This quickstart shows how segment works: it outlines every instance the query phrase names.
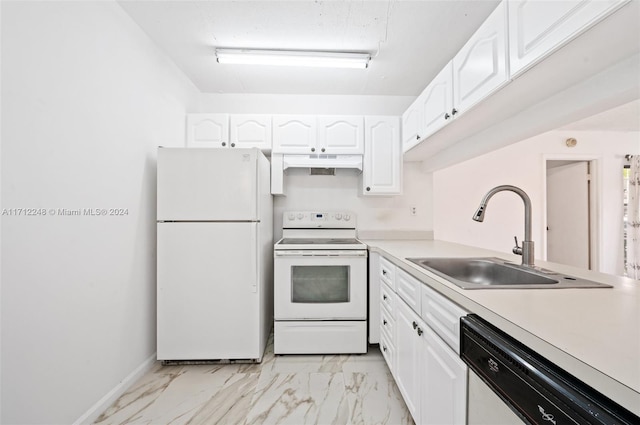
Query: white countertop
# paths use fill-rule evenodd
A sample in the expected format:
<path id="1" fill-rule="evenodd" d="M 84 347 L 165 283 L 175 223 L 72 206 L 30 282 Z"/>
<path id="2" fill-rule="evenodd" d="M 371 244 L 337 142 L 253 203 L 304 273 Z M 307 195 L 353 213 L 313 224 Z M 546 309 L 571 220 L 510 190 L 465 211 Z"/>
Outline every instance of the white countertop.
<path id="1" fill-rule="evenodd" d="M 613 288 L 549 289 L 490 289 L 464 290 L 406 260 L 412 257 L 497 257 L 519 263 L 522 257 L 452 243 L 430 240 L 363 240 L 373 252 L 378 252 L 472 313 L 476 313 L 513 337 L 634 413 L 640 416 L 640 281 L 536 260 L 536 265 L 562 273 L 612 285 Z"/>

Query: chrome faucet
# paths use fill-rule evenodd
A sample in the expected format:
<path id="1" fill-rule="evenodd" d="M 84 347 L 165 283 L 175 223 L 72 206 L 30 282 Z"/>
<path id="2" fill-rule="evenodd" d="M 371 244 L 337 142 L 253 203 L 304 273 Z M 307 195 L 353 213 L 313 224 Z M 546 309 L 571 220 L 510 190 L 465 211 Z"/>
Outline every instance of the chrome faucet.
<path id="1" fill-rule="evenodd" d="M 519 195 L 523 199 L 525 210 L 525 228 L 524 239 L 521 248 L 518 244 L 517 237 L 514 237 L 516 246 L 512 250 L 513 253 L 522 256 L 522 266 L 534 267 L 534 243 L 531 239 L 532 228 L 531 219 L 531 202 L 529 196 L 521 189 L 515 186 L 509 185 L 501 185 L 490 190 L 483 198 L 479 207 L 473 216 L 473 220 L 479 222 L 483 222 L 485 212 L 489 199 L 498 192 L 505 191 L 510 191 Z"/>

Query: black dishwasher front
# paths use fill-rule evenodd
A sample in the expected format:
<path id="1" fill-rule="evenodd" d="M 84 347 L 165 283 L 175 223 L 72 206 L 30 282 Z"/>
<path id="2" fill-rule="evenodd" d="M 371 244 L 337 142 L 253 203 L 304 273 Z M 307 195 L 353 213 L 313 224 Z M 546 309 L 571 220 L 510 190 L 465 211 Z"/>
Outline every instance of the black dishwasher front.
<path id="1" fill-rule="evenodd" d="M 623 424 L 636 425 L 640 424 L 640 418 L 585 384 L 476 315 L 469 315 L 461 318 L 461 358 L 511 409 L 527 423 L 544 425 L 583 424 Z"/>

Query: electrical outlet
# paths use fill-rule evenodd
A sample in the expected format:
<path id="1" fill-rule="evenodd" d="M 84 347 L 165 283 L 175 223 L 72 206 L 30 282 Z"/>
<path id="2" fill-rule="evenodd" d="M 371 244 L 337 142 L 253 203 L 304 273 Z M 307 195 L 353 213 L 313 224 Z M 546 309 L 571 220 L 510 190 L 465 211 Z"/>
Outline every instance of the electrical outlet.
<path id="1" fill-rule="evenodd" d="M 417 208 L 416 206 L 412 206 L 411 208 L 410 206 L 410 212 L 411 216 L 416 216 L 417 214 Z"/>

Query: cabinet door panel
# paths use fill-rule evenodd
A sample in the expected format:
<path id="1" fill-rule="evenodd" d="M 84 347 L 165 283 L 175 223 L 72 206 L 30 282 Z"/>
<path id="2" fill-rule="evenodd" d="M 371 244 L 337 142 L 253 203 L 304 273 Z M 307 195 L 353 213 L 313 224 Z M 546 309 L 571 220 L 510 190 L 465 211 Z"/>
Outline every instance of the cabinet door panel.
<path id="1" fill-rule="evenodd" d="M 420 380 L 419 369 L 421 360 L 419 354 L 421 339 L 418 335 L 413 325 L 415 322 L 417 328 L 421 321 L 415 313 L 402 301 L 398 299 L 397 303 L 395 329 L 396 344 L 395 361 L 395 377 L 397 385 L 414 420 L 419 424 L 420 412 Z"/>
<path id="2" fill-rule="evenodd" d="M 454 425 L 466 423 L 467 385 L 467 366 L 432 330 L 427 328 L 421 341 L 422 345 L 421 365 L 422 369 L 421 378 L 421 424 L 429 425 L 450 424 Z"/>
<path id="3" fill-rule="evenodd" d="M 425 90 L 424 96 L 421 96 L 423 118 L 422 120 L 423 128 L 420 133 L 422 138 L 427 137 L 441 128 L 453 118 L 452 109 L 453 111 L 453 84 L 452 64 L 450 61 L 445 67 L 434 79 Z"/>
<path id="4" fill-rule="evenodd" d="M 454 107 L 462 113 L 494 91 L 507 81 L 506 50 L 506 9 L 505 2 L 501 2 L 493 12 L 453 59 L 454 99 Z"/>
<path id="5" fill-rule="evenodd" d="M 272 117 L 273 135 L 273 153 L 296 154 L 310 154 L 316 150 L 316 120 L 315 116 L 301 116 L 280 115 Z"/>
<path id="6" fill-rule="evenodd" d="M 419 98 L 402 114 L 402 138 L 403 152 L 405 152 L 420 142 L 419 130 L 421 125 L 420 120 L 422 114 L 419 105 L 421 99 Z"/>
<path id="7" fill-rule="evenodd" d="M 267 115 L 231 115 L 230 120 L 230 147 L 247 148 L 256 147 L 265 150 L 271 149 L 272 132 L 271 129 L 271 116 Z"/>
<path id="8" fill-rule="evenodd" d="M 512 76 L 527 69 L 532 65 L 572 39 L 604 17 L 618 6 L 629 0 L 575 0 L 553 1 L 509 0 L 509 48 L 510 70 Z"/>
<path id="9" fill-rule="evenodd" d="M 229 114 L 187 114 L 187 147 L 214 147 L 219 148 L 228 146 L 229 134 Z"/>
<path id="10" fill-rule="evenodd" d="M 364 149 L 363 121 L 363 117 L 333 116 L 320 116 L 318 119 L 318 142 L 319 153 L 336 154 L 362 154 Z"/>
<path id="11" fill-rule="evenodd" d="M 397 117 L 365 117 L 365 124 L 366 131 L 363 176 L 363 195 L 388 195 L 401 193 L 401 178 L 402 158 L 399 135 L 399 125 Z"/>

